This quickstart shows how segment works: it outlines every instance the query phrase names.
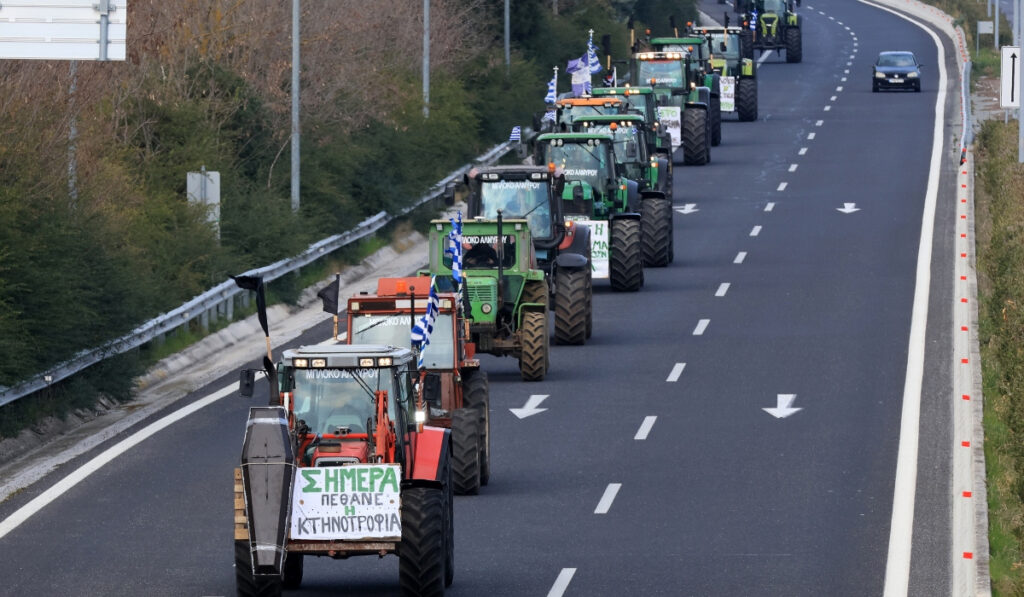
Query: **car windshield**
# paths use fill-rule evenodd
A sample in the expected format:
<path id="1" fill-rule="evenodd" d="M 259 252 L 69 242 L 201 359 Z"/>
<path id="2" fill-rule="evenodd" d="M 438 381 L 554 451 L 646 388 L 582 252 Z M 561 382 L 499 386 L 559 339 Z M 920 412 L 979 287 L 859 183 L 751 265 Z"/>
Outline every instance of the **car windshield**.
<path id="1" fill-rule="evenodd" d="M 359 314 L 353 316 L 350 332 L 352 344 L 388 345 L 407 348 L 411 348 L 411 329 L 410 314 Z M 450 369 L 454 361 L 454 349 L 452 315 L 448 313 L 439 313 L 436 317 L 428 348 L 423 351 L 424 364 L 427 369 Z"/>
<path id="2" fill-rule="evenodd" d="M 394 396 L 391 369 L 317 369 L 296 369 L 293 399 L 295 419 L 304 421 L 313 434 L 337 434 L 339 428 L 347 428 L 349 433 L 367 433 L 367 421 L 376 417 L 374 399 L 357 380 L 356 375 L 373 390 L 383 390 Z M 389 400 L 390 414 L 394 418 L 394 400 Z"/>
<path id="3" fill-rule="evenodd" d="M 880 54 L 877 63 L 878 66 L 891 67 L 901 67 L 916 66 L 916 60 L 912 54 Z"/>
<path id="4" fill-rule="evenodd" d="M 680 60 L 640 60 L 638 66 L 638 79 L 645 85 L 653 81 L 653 85 L 659 86 L 676 87 L 683 87 L 685 78 L 683 68 L 683 62 Z"/>
<path id="5" fill-rule="evenodd" d="M 740 56 L 740 41 L 739 36 L 735 34 L 719 33 L 712 33 L 711 36 L 713 50 L 716 56 L 730 60 L 737 60 Z M 725 50 L 721 49 L 724 42 Z"/>
<path id="6" fill-rule="evenodd" d="M 764 12 L 769 13 L 784 13 L 786 10 L 786 8 L 784 0 L 764 0 Z"/>
<path id="7" fill-rule="evenodd" d="M 496 219 L 498 209 L 502 210 L 503 218 L 527 218 L 532 236 L 545 239 L 552 237 L 551 210 L 549 198 L 549 181 L 516 180 L 514 181 L 483 181 L 481 185 L 481 215 L 489 219 Z"/>
<path id="8" fill-rule="evenodd" d="M 578 180 L 588 183 L 592 188 L 599 189 L 604 188 L 604 181 L 611 177 L 612 162 L 609 158 L 606 144 L 596 140 L 597 145 L 588 145 L 586 139 L 579 142 L 573 142 L 566 140 L 565 144 L 556 146 L 549 142 L 545 149 L 545 162 L 554 163 L 563 169 L 566 180 Z"/>

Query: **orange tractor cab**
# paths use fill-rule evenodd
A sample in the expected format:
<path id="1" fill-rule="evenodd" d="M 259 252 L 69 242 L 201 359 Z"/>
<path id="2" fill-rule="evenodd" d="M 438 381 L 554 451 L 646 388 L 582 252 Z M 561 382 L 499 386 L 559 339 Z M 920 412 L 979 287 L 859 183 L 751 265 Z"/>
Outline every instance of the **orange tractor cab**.
<path id="1" fill-rule="evenodd" d="M 572 131 L 572 122 L 582 117 L 597 115 L 611 115 L 625 113 L 629 107 L 627 103 L 620 98 L 608 97 L 581 97 L 577 98 L 564 98 L 557 101 L 555 105 L 556 109 L 556 121 L 554 125 L 557 131 Z"/>
<path id="2" fill-rule="evenodd" d="M 422 351 L 422 368 L 420 377 L 426 409 L 427 422 L 432 425 L 451 429 L 453 444 L 452 464 L 454 491 L 459 494 L 474 494 L 489 481 L 489 389 L 487 376 L 475 358 L 475 345 L 469 341 L 469 322 L 463 315 L 457 294 L 449 292 L 437 293 L 437 313 L 429 343 Z M 348 299 L 347 318 L 348 342 L 352 344 L 381 344 L 411 348 L 411 329 L 414 322 L 426 312 L 431 281 L 429 276 L 398 278 L 379 278 L 376 294 L 361 294 Z"/>

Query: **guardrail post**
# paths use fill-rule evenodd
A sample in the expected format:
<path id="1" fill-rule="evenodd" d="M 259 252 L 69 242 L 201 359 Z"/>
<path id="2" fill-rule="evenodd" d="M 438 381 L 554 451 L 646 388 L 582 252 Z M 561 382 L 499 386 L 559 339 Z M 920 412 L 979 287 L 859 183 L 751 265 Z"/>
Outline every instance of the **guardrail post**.
<path id="1" fill-rule="evenodd" d="M 231 298 L 226 299 L 224 303 L 225 313 L 225 317 L 228 322 L 233 321 L 234 315 L 233 316 L 234 304 L 234 297 L 229 297 Z"/>
<path id="2" fill-rule="evenodd" d="M 210 315 L 210 310 L 203 310 L 199 318 L 199 322 L 202 329 L 204 333 L 209 333 Z"/>

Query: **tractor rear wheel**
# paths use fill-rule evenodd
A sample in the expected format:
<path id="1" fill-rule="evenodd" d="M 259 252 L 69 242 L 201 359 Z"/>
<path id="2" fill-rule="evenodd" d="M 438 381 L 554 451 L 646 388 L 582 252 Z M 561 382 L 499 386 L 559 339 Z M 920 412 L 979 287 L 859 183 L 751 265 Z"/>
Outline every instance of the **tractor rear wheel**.
<path id="1" fill-rule="evenodd" d="M 581 345 L 585 343 L 586 335 L 586 302 L 587 278 L 588 272 L 583 269 L 559 269 L 557 275 L 556 282 L 555 323 L 554 338 L 556 344 L 564 344 Z"/>
<path id="2" fill-rule="evenodd" d="M 747 28 L 744 28 L 740 35 L 741 43 L 740 50 L 741 58 L 753 60 L 754 56 L 753 39 L 753 32 Z"/>
<path id="3" fill-rule="evenodd" d="M 758 114 L 758 101 L 757 80 L 753 78 L 740 78 L 737 85 L 736 104 L 736 110 L 740 121 L 748 122 L 757 120 Z"/>
<path id="4" fill-rule="evenodd" d="M 453 469 L 452 473 L 454 492 L 460 495 L 468 495 L 477 494 L 481 485 L 480 478 L 480 451 L 479 442 L 480 438 L 479 421 L 480 416 L 477 409 L 467 408 L 462 408 L 454 411 L 452 415 L 451 432 L 453 445 L 452 456 Z"/>
<path id="5" fill-rule="evenodd" d="M 710 95 L 709 116 L 711 131 L 711 146 L 719 146 L 721 142 L 721 100 L 720 95 Z"/>
<path id="6" fill-rule="evenodd" d="M 684 156 L 684 163 L 688 165 L 703 165 L 708 162 L 709 152 L 707 135 L 708 131 L 708 115 L 706 110 L 694 107 L 690 107 L 683 110 L 682 125 L 682 141 Z"/>
<path id="7" fill-rule="evenodd" d="M 593 320 L 592 297 L 592 269 L 588 263 L 588 269 L 586 295 L 586 336 L 588 340 L 592 335 Z"/>
<path id="8" fill-rule="evenodd" d="M 444 509 L 446 522 L 444 539 L 445 545 L 445 570 L 444 583 L 445 587 L 449 587 L 453 583 L 455 566 L 454 565 L 454 519 L 453 515 L 454 495 L 452 478 L 451 459 L 449 458 L 444 460 L 445 468 L 442 473 L 442 479 L 444 483 L 445 507 Z"/>
<path id="9" fill-rule="evenodd" d="M 255 576 L 253 573 L 249 542 L 248 540 L 236 540 L 235 545 L 235 558 L 236 590 L 238 597 L 280 597 L 282 590 L 282 583 L 280 577 Z"/>
<path id="10" fill-rule="evenodd" d="M 446 578 L 447 550 L 451 520 L 446 514 L 446 502 L 445 489 L 434 487 L 412 487 L 401 491 L 402 538 L 399 547 L 399 579 L 402 593 L 406 595 L 443 596 Z"/>
<path id="11" fill-rule="evenodd" d="M 296 589 L 300 587 L 302 582 L 304 565 L 304 556 L 302 553 L 288 552 L 284 564 L 283 579 L 282 584 L 284 589 Z"/>
<path id="12" fill-rule="evenodd" d="M 613 290 L 620 291 L 637 291 L 644 283 L 643 261 L 641 245 L 641 222 L 637 219 L 617 219 L 611 221 L 611 228 L 610 282 Z"/>
<path id="13" fill-rule="evenodd" d="M 672 210 L 671 203 L 668 199 L 658 198 L 649 198 L 642 202 L 641 220 L 643 260 L 645 266 L 663 267 L 668 265 L 671 260 L 670 255 L 672 251 Z"/>
<path id="14" fill-rule="evenodd" d="M 547 319 L 546 312 L 534 311 L 526 311 L 522 314 L 521 341 L 521 347 L 519 363 L 522 378 L 526 381 L 538 381 L 543 380 L 547 368 L 548 352 L 547 329 Z"/>
<path id="15" fill-rule="evenodd" d="M 477 409 L 480 434 L 479 444 L 480 448 L 480 486 L 488 485 L 490 471 L 489 460 L 490 444 L 489 437 L 489 386 L 487 373 L 479 369 L 468 369 L 463 375 L 463 407 L 469 409 Z"/>
<path id="16" fill-rule="evenodd" d="M 785 34 L 786 60 L 789 63 L 798 63 L 802 61 L 802 39 L 800 27 L 787 27 Z"/>

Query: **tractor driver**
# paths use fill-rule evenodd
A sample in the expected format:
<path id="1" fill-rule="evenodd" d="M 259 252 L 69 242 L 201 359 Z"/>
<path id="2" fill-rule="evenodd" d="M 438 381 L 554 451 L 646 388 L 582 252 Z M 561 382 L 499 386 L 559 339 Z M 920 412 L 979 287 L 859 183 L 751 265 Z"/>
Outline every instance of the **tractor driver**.
<path id="1" fill-rule="evenodd" d="M 332 369 L 304 369 L 296 371 L 293 409 L 296 420 L 304 420 L 312 433 L 321 434 L 336 434 L 343 428 L 347 429 L 347 433 L 366 433 L 366 421 L 375 415 L 372 401 L 366 392 L 349 371 Z M 364 370 L 361 374 L 374 374 L 377 370 Z"/>

